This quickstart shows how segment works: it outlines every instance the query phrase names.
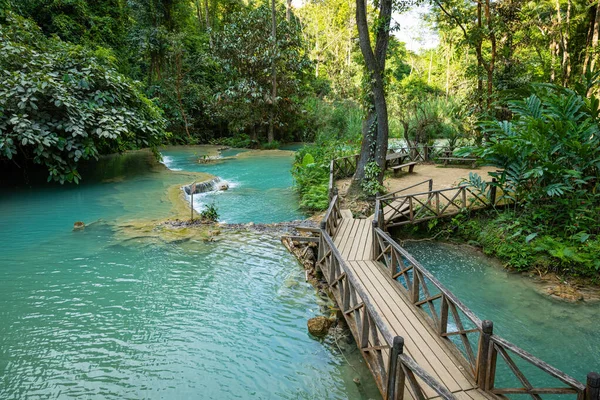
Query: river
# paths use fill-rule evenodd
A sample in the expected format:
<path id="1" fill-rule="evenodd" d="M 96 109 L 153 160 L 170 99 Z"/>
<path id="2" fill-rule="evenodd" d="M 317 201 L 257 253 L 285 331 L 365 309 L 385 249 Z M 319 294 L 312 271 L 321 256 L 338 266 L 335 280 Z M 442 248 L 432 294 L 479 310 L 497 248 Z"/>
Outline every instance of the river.
<path id="1" fill-rule="evenodd" d="M 86 178 L 80 186 L 49 185 L 3 189 L 0 198 L 0 398 L 101 399 L 246 399 L 378 398 L 378 392 L 359 353 L 346 344 L 347 352 L 342 357 L 337 343 L 329 339 L 322 343 L 308 336 L 305 321 L 321 313 L 314 289 L 304 281 L 304 271 L 280 243 L 277 235 L 246 232 L 222 234 L 213 243 L 192 237 L 178 239 L 150 229 L 141 234 L 130 226 L 152 226 L 152 221 L 181 215 L 173 203 L 172 189 L 208 176 L 170 170 L 152 160 L 149 153 L 139 152 L 105 159 L 87 169 Z M 231 183 L 230 191 L 197 198 L 196 208 L 213 199 L 226 222 L 277 222 L 301 218 L 290 175 L 291 153 L 237 157 L 214 165 L 200 165 L 194 157 L 200 148 L 165 149 L 169 167 L 217 174 Z M 87 226 L 82 232 L 72 230 L 74 221 L 84 221 Z M 352 382 L 358 376 L 361 386 Z"/>

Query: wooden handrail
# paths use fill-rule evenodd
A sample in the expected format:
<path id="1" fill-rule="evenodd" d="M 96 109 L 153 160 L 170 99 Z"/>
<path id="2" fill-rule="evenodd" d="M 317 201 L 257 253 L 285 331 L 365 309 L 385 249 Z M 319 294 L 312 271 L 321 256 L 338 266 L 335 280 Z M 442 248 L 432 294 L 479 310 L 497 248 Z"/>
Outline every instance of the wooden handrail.
<path id="1" fill-rule="evenodd" d="M 427 183 L 429 184 L 429 190 L 431 193 L 432 189 L 433 179 L 428 179 L 413 185 L 404 188 L 391 193 L 386 194 L 382 196 L 377 196 L 377 200 L 388 199 L 386 198 L 394 197 L 396 194 L 407 190 L 424 184 Z"/>
<path id="2" fill-rule="evenodd" d="M 489 374 L 485 387 L 486 390 L 499 395 L 506 394 L 528 394 L 535 398 L 535 395 L 544 394 L 577 394 L 578 399 L 583 399 L 585 394 L 586 386 L 582 383 L 561 371 L 529 353 L 510 342 L 496 335 L 492 335 L 490 344 L 487 371 L 495 372 L 498 353 L 504 360 L 518 380 L 523 384 L 523 388 L 495 388 L 494 384 L 495 380 L 495 374 Z M 507 350 L 554 378 L 569 386 L 568 388 L 548 388 L 544 387 L 538 388 L 532 386 L 523 373 L 507 352 Z"/>
<path id="3" fill-rule="evenodd" d="M 506 340 L 493 333 L 493 324 L 489 321 L 482 321 L 450 291 L 404 249 L 380 228 L 375 227 L 373 237 L 379 243 L 375 248 L 374 258 L 385 265 L 391 276 L 416 307 L 423 309 L 426 305 L 430 313 L 423 311 L 426 318 L 442 338 L 459 335 L 467 355 L 465 355 L 452 340 L 448 340 L 472 367 L 472 371 L 479 386 L 486 391 L 501 396 L 508 394 L 528 394 L 535 400 L 539 400 L 539 394 L 576 394 L 578 400 L 584 400 L 587 388 L 584 384 Z M 568 386 L 563 388 L 535 387 L 531 385 L 523 372 L 512 359 L 508 352 L 514 354 L 543 372 Z M 523 386 L 518 388 L 498 388 L 494 386 L 498 356 L 502 358 Z M 479 344 L 476 353 L 468 335 L 476 332 L 479 336 Z M 456 332 L 447 332 L 449 312 L 455 320 Z M 476 328 L 468 329 L 463 326 L 459 310 Z M 432 294 L 429 290 L 431 285 L 440 293 Z M 434 305 L 434 301 L 440 300 L 440 305 L 437 310 Z M 405 284 L 398 280 L 401 276 L 404 280 Z"/>
<path id="4" fill-rule="evenodd" d="M 380 228 L 376 228 L 375 233 L 391 245 L 394 249 L 400 253 L 417 269 L 421 272 L 423 276 L 427 278 L 445 297 L 457 306 L 459 310 L 463 312 L 475 326 L 480 330 L 482 326 L 482 322 L 476 315 L 436 278 L 409 253 L 403 248 L 385 232 Z M 375 253 L 375 258 L 378 258 Z"/>
<path id="5" fill-rule="evenodd" d="M 456 398 L 431 375 L 424 370 L 411 358 L 402 352 L 402 347 L 398 348 L 398 344 L 404 342 L 401 337 L 392 335 L 371 301 L 366 291 L 351 269 L 346 264 L 326 229 L 321 229 L 318 263 L 329 284 L 331 290 L 349 326 L 355 337 L 365 359 L 376 380 L 384 399 L 395 400 L 403 400 L 405 381 L 408 381 L 415 393 L 423 393 L 420 382 L 416 381 L 415 376 L 430 387 L 444 400 L 456 400 Z M 390 349 L 390 358 L 386 369 L 382 355 L 383 349 Z M 384 346 L 380 345 L 378 341 L 379 335 L 384 339 Z M 330 205 L 330 210 L 334 210 L 333 201 Z"/>

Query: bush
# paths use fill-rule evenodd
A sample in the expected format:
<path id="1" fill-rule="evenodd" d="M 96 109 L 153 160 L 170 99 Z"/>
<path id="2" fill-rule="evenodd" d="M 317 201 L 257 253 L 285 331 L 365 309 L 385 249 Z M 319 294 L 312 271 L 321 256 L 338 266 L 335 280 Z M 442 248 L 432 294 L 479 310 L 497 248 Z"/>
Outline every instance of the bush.
<path id="1" fill-rule="evenodd" d="M 204 210 L 200 213 L 200 216 L 203 221 L 210 222 L 216 222 L 219 220 L 219 216 L 218 209 L 215 203 L 211 203 L 206 205 Z"/>
<path id="2" fill-rule="evenodd" d="M 307 209 L 317 211 L 326 209 L 328 206 L 328 195 L 329 173 L 330 163 L 332 159 L 358 153 L 359 149 L 359 143 L 352 138 L 348 139 L 336 139 L 324 134 L 319 135 L 315 144 L 307 145 L 296 152 L 295 159 L 292 169 L 292 174 L 296 182 L 296 188 L 300 195 L 301 199 L 301 206 Z"/>
<path id="3" fill-rule="evenodd" d="M 164 138 L 164 121 L 158 108 L 148 99 L 142 95 L 136 84 L 116 71 L 109 59 L 100 52 L 93 52 L 84 48 L 66 43 L 55 38 L 47 39 L 33 22 L 8 13 L 5 25 L 0 26 L 0 130 L 0 157 L 6 159 L 31 160 L 36 164 L 43 165 L 49 172 L 48 180 L 78 183 L 81 178 L 77 169 L 78 162 L 105 154 L 143 147 L 156 147 Z"/>

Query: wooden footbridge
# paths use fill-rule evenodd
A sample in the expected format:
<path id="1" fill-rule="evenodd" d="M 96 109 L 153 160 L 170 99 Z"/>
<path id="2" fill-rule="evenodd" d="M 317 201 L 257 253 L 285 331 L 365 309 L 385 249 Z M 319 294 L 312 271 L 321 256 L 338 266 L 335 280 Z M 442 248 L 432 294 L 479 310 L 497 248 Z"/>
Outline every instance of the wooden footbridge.
<path id="1" fill-rule="evenodd" d="M 495 334 L 492 321 L 482 321 L 382 229 L 399 218 L 388 208 L 399 200 L 396 195 L 388 205 L 379 204 L 372 219 L 354 219 L 349 210 L 341 210 L 338 196 L 333 194 L 329 208 L 321 224 L 317 265 L 321 270 L 366 362 L 372 373 L 384 399 L 457 399 L 466 400 L 506 398 L 522 395 L 538 400 L 548 396 L 567 395 L 576 400 L 600 400 L 600 374 L 589 373 L 585 385 Z M 433 198 L 440 204 L 437 192 L 429 191 L 423 196 L 433 204 Z M 455 198 L 466 199 L 459 193 Z"/>

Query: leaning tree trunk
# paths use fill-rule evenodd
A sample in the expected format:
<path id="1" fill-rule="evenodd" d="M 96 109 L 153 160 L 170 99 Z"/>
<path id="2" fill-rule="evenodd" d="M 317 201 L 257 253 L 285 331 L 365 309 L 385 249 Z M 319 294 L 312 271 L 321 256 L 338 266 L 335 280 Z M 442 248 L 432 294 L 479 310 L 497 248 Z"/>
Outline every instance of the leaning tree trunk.
<path id="1" fill-rule="evenodd" d="M 382 184 L 388 143 L 388 136 L 389 132 L 387 106 L 385 95 L 383 74 L 385 69 L 385 62 L 389 38 L 392 7 L 392 0 L 380 0 L 379 5 L 379 23 L 376 32 L 375 50 L 372 49 L 366 13 L 366 5 L 364 0 L 356 0 L 356 16 L 360 47 L 365 61 L 367 72 L 370 76 L 371 107 L 367 113 L 367 117 L 363 123 L 363 141 L 361 147 L 361 153 L 353 181 L 353 186 L 360 184 L 365 177 L 365 166 L 369 163 L 375 161 L 382 171 L 377 178 Z"/>

